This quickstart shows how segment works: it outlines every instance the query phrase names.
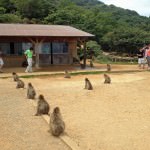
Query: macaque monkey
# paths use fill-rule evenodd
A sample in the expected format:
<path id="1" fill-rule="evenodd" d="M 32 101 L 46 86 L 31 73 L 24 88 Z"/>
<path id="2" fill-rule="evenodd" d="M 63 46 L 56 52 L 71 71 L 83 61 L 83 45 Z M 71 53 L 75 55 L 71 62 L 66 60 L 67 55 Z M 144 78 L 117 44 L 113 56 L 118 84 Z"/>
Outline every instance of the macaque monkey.
<path id="1" fill-rule="evenodd" d="M 105 79 L 104 83 L 106 84 L 110 84 L 111 82 L 111 78 L 106 74 L 104 74 L 104 79 Z"/>
<path id="2" fill-rule="evenodd" d="M 35 89 L 34 88 L 31 83 L 28 83 L 27 94 L 27 98 L 30 99 L 34 99 L 36 95 Z"/>
<path id="3" fill-rule="evenodd" d="M 18 81 L 19 80 L 19 76 L 14 72 L 12 73 L 13 79 L 14 81 Z"/>
<path id="4" fill-rule="evenodd" d="M 50 126 L 50 130 L 49 131 L 53 134 L 51 135 L 58 136 L 64 132 L 65 128 L 65 124 L 61 116 L 60 110 L 59 107 L 55 107 L 52 114 L 51 114 L 49 126 Z"/>
<path id="5" fill-rule="evenodd" d="M 93 90 L 93 89 L 92 85 L 88 78 L 85 78 L 85 89 L 89 90 Z"/>
<path id="6" fill-rule="evenodd" d="M 49 114 L 50 107 L 48 103 L 45 99 L 43 95 L 39 95 L 39 96 L 38 100 L 39 98 L 37 108 L 37 113 L 34 115 L 38 116 L 44 114 Z"/>

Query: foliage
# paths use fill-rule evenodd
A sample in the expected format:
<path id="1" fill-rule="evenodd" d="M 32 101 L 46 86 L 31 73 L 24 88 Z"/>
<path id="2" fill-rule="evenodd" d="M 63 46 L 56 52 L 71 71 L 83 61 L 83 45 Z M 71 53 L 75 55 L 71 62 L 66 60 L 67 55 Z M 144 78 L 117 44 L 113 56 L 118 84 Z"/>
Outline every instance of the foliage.
<path id="1" fill-rule="evenodd" d="M 16 15 L 12 14 L 0 14 L 0 23 L 7 23 L 5 22 L 10 23 L 21 23 L 22 21 L 20 17 Z"/>
<path id="2" fill-rule="evenodd" d="M 150 43 L 150 17 L 146 17 L 140 16 L 137 12 L 126 9 L 119 8 L 113 5 L 106 5 L 98 0 L 0 0 L 0 23 L 34 23 L 52 24 L 69 25 L 85 31 L 95 35 L 95 38 L 91 39 L 96 41 L 100 45 L 102 50 L 109 51 L 123 52 L 127 52 L 131 55 L 134 55 L 138 49 L 146 44 Z"/>
<path id="3" fill-rule="evenodd" d="M 95 41 L 88 41 L 86 44 L 87 48 L 89 52 L 93 51 L 95 57 L 96 55 L 96 58 L 99 54 L 100 56 L 102 52 L 101 49 L 100 45 Z"/>

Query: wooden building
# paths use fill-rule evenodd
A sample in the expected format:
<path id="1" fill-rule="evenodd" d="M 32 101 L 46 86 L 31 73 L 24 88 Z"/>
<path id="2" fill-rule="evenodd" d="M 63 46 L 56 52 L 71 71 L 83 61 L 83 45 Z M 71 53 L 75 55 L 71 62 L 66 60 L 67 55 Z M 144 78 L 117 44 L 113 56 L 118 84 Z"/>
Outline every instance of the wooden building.
<path id="1" fill-rule="evenodd" d="M 40 66 L 60 65 L 65 64 L 72 64 L 73 62 L 73 58 L 77 58 L 77 42 L 80 41 L 81 43 L 85 43 L 85 42 L 89 37 L 93 37 L 94 35 L 88 33 L 77 29 L 70 26 L 58 25 L 45 25 L 25 24 L 0 24 L 0 49 L 4 55 L 4 58 L 5 66 L 10 67 L 20 67 L 25 59 L 24 52 L 25 50 L 30 48 L 31 46 L 34 47 L 35 57 L 35 62 L 37 67 Z"/>

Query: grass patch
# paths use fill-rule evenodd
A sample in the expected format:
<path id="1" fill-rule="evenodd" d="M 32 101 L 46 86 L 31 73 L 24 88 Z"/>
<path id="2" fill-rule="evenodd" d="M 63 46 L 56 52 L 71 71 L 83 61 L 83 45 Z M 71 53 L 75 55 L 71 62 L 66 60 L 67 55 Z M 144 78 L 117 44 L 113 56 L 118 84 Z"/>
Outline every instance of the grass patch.
<path id="1" fill-rule="evenodd" d="M 69 73 L 73 76 L 82 75 L 92 75 L 101 74 L 108 73 L 106 74 L 121 73 L 129 73 L 144 72 L 150 72 L 148 69 L 148 71 L 146 70 L 124 70 L 122 71 L 109 71 L 111 72 L 105 71 L 87 71 L 79 72 L 75 72 Z M 53 74 L 41 74 L 35 75 L 37 74 L 33 75 L 28 75 L 18 76 L 21 78 L 27 78 L 25 79 L 31 78 L 46 77 L 55 77 L 62 76 L 65 74 L 63 73 L 57 73 Z M 0 77 L 2 79 L 13 78 L 10 76 L 6 76 L 8 77 Z"/>

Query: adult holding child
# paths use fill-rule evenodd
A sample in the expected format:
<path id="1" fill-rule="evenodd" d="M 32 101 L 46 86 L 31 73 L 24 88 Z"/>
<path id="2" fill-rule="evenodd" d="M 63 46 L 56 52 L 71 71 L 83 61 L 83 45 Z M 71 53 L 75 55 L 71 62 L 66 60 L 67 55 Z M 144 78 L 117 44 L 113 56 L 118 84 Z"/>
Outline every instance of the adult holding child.
<path id="1" fill-rule="evenodd" d="M 25 54 L 27 61 L 28 65 L 25 71 L 26 73 L 34 71 L 32 69 L 33 59 L 32 61 L 33 55 L 33 47 L 30 47 L 30 49 L 27 49 L 24 54 Z"/>

